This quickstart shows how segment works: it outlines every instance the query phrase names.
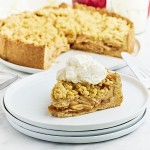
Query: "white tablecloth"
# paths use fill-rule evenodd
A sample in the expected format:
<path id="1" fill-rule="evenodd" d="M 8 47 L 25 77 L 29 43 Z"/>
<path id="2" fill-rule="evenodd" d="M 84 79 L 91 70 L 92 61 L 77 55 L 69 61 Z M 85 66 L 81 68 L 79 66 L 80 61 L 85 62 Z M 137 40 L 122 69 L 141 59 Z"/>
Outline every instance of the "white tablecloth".
<path id="1" fill-rule="evenodd" d="M 35 150 L 33 149 L 40 150 L 63 150 L 61 149 L 70 150 L 84 150 L 82 149 L 91 150 L 101 150 L 99 149 L 106 150 L 134 150 L 132 149 L 141 150 L 149 150 L 150 148 L 150 140 L 149 142 L 150 136 L 150 106 L 148 106 L 147 117 L 146 121 L 144 123 L 139 129 L 132 133 L 126 136 L 113 140 L 105 142 L 100 143 L 88 144 L 63 144 L 48 142 L 43 141 L 32 138 L 22 134 L 17 131 L 9 124 L 1 107 L 0 105 L 0 150 Z M 139 59 L 144 63 L 149 65 L 150 67 L 150 19 L 149 22 L 147 26 L 147 30 L 143 33 L 135 37 L 140 41 L 141 46 L 141 50 L 139 54 L 138 55 Z M 21 77 L 25 77 L 30 75 L 21 72 L 15 71 L 1 64 L 0 65 L 0 71 L 2 70 L 16 74 L 17 74 Z M 130 67 L 126 67 L 119 70 L 117 71 L 119 72 L 127 74 L 134 76 L 134 75 L 129 68 Z M 6 89 L 0 91 L 0 102 L 2 102 L 2 99 Z"/>

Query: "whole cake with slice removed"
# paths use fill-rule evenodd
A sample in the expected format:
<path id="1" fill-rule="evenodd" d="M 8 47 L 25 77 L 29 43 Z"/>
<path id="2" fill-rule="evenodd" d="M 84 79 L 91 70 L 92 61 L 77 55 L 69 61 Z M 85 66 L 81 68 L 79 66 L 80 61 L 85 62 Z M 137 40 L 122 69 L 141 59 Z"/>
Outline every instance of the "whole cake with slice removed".
<path id="1" fill-rule="evenodd" d="M 48 69 L 55 58 L 62 53 L 71 49 L 77 49 L 83 51 L 90 52 L 107 55 L 115 57 L 121 57 L 121 52 L 134 53 L 134 26 L 132 22 L 126 18 L 114 13 L 109 12 L 106 10 L 92 7 L 80 4 L 76 4 L 72 7 L 63 3 L 56 7 L 48 6 L 38 10 L 34 12 L 23 12 L 19 14 L 9 16 L 9 17 L 3 20 L 0 20 L 0 58 L 19 65 L 33 68 L 44 69 Z"/>
<path id="2" fill-rule="evenodd" d="M 123 101 L 122 84 L 120 75 L 118 73 L 109 71 L 103 66 L 96 61 L 91 57 L 87 55 L 80 55 L 78 54 L 68 59 L 67 64 L 66 62 L 66 67 L 62 69 L 57 72 L 57 82 L 54 86 L 51 93 L 51 98 L 52 102 L 48 108 L 48 110 L 53 116 L 58 117 L 68 117 L 81 115 L 97 111 L 97 110 L 101 110 L 114 107 L 121 105 L 122 101 Z"/>

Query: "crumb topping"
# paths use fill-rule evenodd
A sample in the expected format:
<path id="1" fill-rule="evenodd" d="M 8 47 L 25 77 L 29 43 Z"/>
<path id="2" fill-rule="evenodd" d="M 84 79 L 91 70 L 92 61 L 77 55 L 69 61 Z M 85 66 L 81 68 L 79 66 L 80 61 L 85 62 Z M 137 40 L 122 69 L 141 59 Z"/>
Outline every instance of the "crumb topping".
<path id="1" fill-rule="evenodd" d="M 61 5 L 57 7 L 46 7 L 39 10 L 35 12 L 25 12 L 15 15 L 13 15 L 4 20 L 3 19 L 3 24 L 0 29 L 0 33 L 16 40 L 21 40 L 26 43 L 33 43 L 36 45 L 44 45 L 48 47 L 55 43 L 60 44 L 58 43 L 72 44 L 76 39 L 79 35 L 83 35 L 87 37 L 86 41 L 87 40 L 92 40 L 101 41 L 110 46 L 115 45 L 118 47 L 121 47 L 125 45 L 126 40 L 125 40 L 130 30 L 130 26 L 125 19 L 110 16 L 106 14 L 101 14 L 98 9 L 93 9 L 93 11 L 90 11 L 80 4 L 76 4 L 74 8 L 70 7 L 66 5 Z"/>
<path id="2" fill-rule="evenodd" d="M 114 83 L 114 81 L 113 76 L 109 74 L 103 81 L 96 85 L 94 85 L 87 83 L 77 83 L 75 84 L 71 82 L 67 81 L 58 81 L 55 85 L 52 92 L 52 98 L 56 100 L 63 99 L 73 99 L 78 98 L 78 96 L 82 95 L 82 96 L 95 98 L 97 100 L 102 98 L 106 96 L 108 92 Z"/>

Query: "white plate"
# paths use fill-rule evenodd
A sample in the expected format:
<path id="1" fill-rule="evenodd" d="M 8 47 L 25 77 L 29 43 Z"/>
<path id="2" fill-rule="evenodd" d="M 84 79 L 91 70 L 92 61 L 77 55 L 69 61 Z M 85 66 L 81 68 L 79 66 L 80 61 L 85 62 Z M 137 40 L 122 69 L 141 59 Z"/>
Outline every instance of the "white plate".
<path id="1" fill-rule="evenodd" d="M 9 119 L 8 120 L 13 127 L 17 130 L 26 135 L 39 139 L 53 142 L 66 143 L 88 143 L 99 142 L 115 139 L 121 137 L 130 133 L 134 131 L 141 126 L 145 119 L 145 115 L 146 117 L 145 113 L 142 117 L 137 123 L 130 127 L 119 131 L 107 134 L 94 136 L 85 136 L 79 137 L 81 136 L 76 137 L 70 136 L 56 136 L 47 134 L 43 134 L 36 132 L 34 132 L 25 128 L 19 126 L 14 123 Z"/>
<path id="2" fill-rule="evenodd" d="M 4 103 L 2 103 L 2 107 L 4 111 L 7 118 L 17 125 L 24 128 L 32 131 L 41 133 L 46 134 L 54 135 L 59 136 L 92 136 L 106 134 L 114 132 L 125 129 L 126 128 L 128 128 L 132 126 L 140 120 L 145 112 L 145 110 L 138 116 L 135 118 L 127 122 L 120 125 L 109 128 L 102 129 L 98 130 L 93 130 L 77 132 L 78 131 L 74 132 L 68 131 L 54 130 L 50 130 L 31 125 L 20 120 L 16 118 L 8 112 L 7 108 L 6 108 Z"/>
<path id="3" fill-rule="evenodd" d="M 33 74 L 33 73 L 37 73 L 42 71 L 44 70 L 32 68 L 18 65 L 12 63 L 5 60 L 1 58 L 0 57 L 0 62 L 6 66 L 12 69 L 19 71 Z"/>
<path id="4" fill-rule="evenodd" d="M 120 58 L 113 57 L 109 56 L 103 55 L 92 53 L 84 52 L 75 50 L 71 50 L 69 51 L 64 53 L 57 57 L 55 62 L 53 64 L 51 68 L 50 69 L 54 68 L 58 68 L 58 69 L 63 67 L 65 64 L 67 59 L 72 56 L 76 54 L 83 54 L 81 53 L 85 54 L 90 55 L 95 58 L 98 62 L 102 63 L 103 65 L 111 70 L 115 70 L 126 66 L 126 63 Z M 7 66 L 8 67 L 13 69 L 16 70 L 28 73 L 35 73 L 43 71 L 44 70 L 32 68 L 18 65 L 12 63 L 2 59 L 0 59 L 0 62 Z M 133 55 L 137 55 L 139 52 L 140 48 L 140 44 L 138 40 L 136 38 L 135 43 L 135 49 Z"/>
<path id="5" fill-rule="evenodd" d="M 56 71 L 44 71 L 46 72 L 39 73 L 25 78 L 17 82 L 10 86 L 5 95 L 4 99 L 5 105 L 8 111 L 14 116 L 24 122 L 40 127 L 48 129 L 58 130 L 73 131 L 78 131 L 93 130 L 111 127 L 124 123 L 134 118 L 140 114 L 146 107 L 148 100 L 148 92 L 141 82 L 129 76 L 125 75 L 121 75 L 122 80 L 123 84 L 123 90 L 124 100 L 121 106 L 92 113 L 75 117 L 61 118 L 53 117 L 48 114 L 47 108 L 50 103 L 50 93 L 56 81 L 55 79 L 56 75 Z"/>

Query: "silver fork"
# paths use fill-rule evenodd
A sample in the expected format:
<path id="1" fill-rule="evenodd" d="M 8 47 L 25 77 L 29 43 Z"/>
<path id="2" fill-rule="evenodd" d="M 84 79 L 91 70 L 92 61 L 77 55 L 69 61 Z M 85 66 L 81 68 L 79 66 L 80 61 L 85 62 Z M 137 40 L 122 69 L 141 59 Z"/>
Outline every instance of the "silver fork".
<path id="1" fill-rule="evenodd" d="M 0 90 L 5 89 L 3 88 L 7 87 L 19 78 L 19 77 L 20 76 L 9 73 L 1 71 L 0 70 L 0 74 L 5 75 L 11 75 L 12 77 L 12 78 L 8 80 L 1 84 L 0 85 Z"/>
<path id="2" fill-rule="evenodd" d="M 125 61 L 136 76 L 145 86 L 146 87 L 149 89 L 150 89 L 150 67 L 147 66 L 143 64 L 135 57 L 125 52 L 122 52 L 122 57 Z"/>

